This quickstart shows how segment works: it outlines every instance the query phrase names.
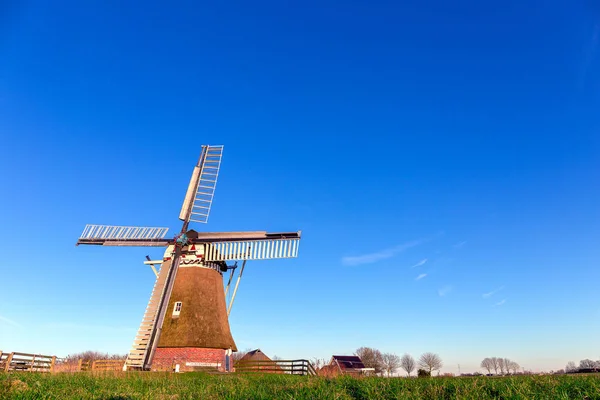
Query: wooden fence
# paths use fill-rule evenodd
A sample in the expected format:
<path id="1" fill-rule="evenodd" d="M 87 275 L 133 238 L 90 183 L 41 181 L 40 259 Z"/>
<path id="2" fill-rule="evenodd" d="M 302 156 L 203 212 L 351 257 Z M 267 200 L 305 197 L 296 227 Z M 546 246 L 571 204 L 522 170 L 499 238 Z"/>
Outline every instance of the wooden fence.
<path id="1" fill-rule="evenodd" d="M 78 371 L 88 371 L 91 369 L 92 365 L 92 364 L 90 360 L 86 360 L 80 359 L 78 361 Z"/>
<path id="2" fill-rule="evenodd" d="M 122 371 L 126 360 L 96 360 L 92 362 L 91 371 Z"/>
<path id="3" fill-rule="evenodd" d="M 4 353 L 0 350 L 0 371 L 6 372 L 13 371 L 42 372 L 53 372 L 56 360 L 56 356 L 50 356 L 37 354 L 21 353 L 18 352 Z"/>
<path id="4" fill-rule="evenodd" d="M 29 372 L 69 372 L 92 371 L 122 371 L 125 360 L 97 360 L 93 361 L 80 359 L 70 361 L 53 356 L 15 352 L 8 353 L 0 351 L 0 372 L 20 371 Z"/>
<path id="5" fill-rule="evenodd" d="M 92 362 L 79 359 L 77 365 L 71 363 L 71 368 L 67 369 L 60 368 L 61 364 L 56 368 L 57 357 L 37 354 L 22 353 L 18 352 L 4 353 L 0 350 L 0 372 L 18 371 L 37 372 L 58 372 L 62 371 L 66 372 L 87 371 L 122 371 L 124 366 L 125 360 L 96 360 Z M 304 375 L 316 375 L 316 372 L 310 361 L 301 359 L 302 360 L 280 360 L 272 361 L 268 360 L 246 361 L 240 361 L 236 363 L 234 367 L 237 372 L 249 372 L 270 373 Z"/>
<path id="6" fill-rule="evenodd" d="M 316 371 L 312 365 L 308 360 L 300 359 L 298 360 L 255 360 L 257 361 L 250 360 L 238 361 L 234 366 L 236 372 L 247 372 L 270 373 L 282 374 L 305 375 L 310 375 L 312 376 L 317 375 Z"/>

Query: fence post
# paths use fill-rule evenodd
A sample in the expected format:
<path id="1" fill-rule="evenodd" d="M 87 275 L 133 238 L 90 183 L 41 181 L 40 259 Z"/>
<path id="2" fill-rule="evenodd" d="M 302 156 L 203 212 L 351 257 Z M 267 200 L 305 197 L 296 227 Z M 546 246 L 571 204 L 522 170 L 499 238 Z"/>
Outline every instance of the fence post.
<path id="1" fill-rule="evenodd" d="M 91 366 L 91 370 L 94 371 L 95 369 L 96 361 L 93 361 Z"/>
<path id="2" fill-rule="evenodd" d="M 82 370 L 82 365 L 83 359 L 80 358 L 78 361 L 78 372 L 81 372 Z"/>
<path id="3" fill-rule="evenodd" d="M 34 354 L 32 357 L 31 363 L 29 369 L 30 372 L 33 371 L 34 368 L 36 355 Z"/>
<path id="4" fill-rule="evenodd" d="M 11 362 L 14 354 L 14 352 L 13 352 L 11 353 L 10 353 L 5 361 L 5 372 L 8 372 L 10 367 Z"/>
<path id="5" fill-rule="evenodd" d="M 55 364 L 56 358 L 56 356 L 52 356 L 50 367 L 50 372 L 53 373 L 54 371 Z"/>

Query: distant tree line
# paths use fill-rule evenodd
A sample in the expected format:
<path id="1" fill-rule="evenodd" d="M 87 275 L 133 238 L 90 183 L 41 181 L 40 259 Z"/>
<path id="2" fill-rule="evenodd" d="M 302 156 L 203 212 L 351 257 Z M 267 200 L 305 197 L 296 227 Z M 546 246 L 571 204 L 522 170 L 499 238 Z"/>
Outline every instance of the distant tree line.
<path id="1" fill-rule="evenodd" d="M 417 363 L 410 354 L 405 354 L 401 357 L 392 353 L 383 353 L 376 349 L 368 347 L 361 347 L 355 351 L 355 355 L 359 356 L 366 368 L 373 368 L 376 375 L 383 375 L 392 376 L 400 369 L 404 370 L 409 377 L 418 365 L 420 368 L 417 374 L 419 376 L 431 376 L 432 372 L 442 369 L 443 363 L 439 355 L 429 352 L 422 354 Z"/>
<path id="2" fill-rule="evenodd" d="M 565 368 L 564 372 L 568 373 L 591 372 L 600 372 L 600 360 L 596 361 L 589 359 L 585 359 L 580 361 L 579 366 L 578 366 L 572 361 L 568 362 Z"/>
<path id="3" fill-rule="evenodd" d="M 512 373 L 515 374 L 519 371 L 520 367 L 518 363 L 507 358 L 490 357 L 483 359 L 480 365 L 480 367 L 488 371 L 488 374 L 492 374 L 493 370 L 495 375 L 504 375 Z"/>
<path id="4" fill-rule="evenodd" d="M 369 347 L 361 347 L 356 350 L 354 354 L 360 357 L 366 368 L 373 368 L 376 375 L 392 376 L 402 369 L 409 378 L 415 370 L 418 377 L 426 377 L 431 376 L 435 371 L 439 371 L 442 367 L 443 363 L 439 355 L 429 352 L 422 354 L 417 361 L 409 354 L 405 354 L 401 357 L 391 353 L 383 353 L 377 349 Z M 523 374 L 528 375 L 534 373 L 524 369 L 515 361 L 508 358 L 496 357 L 486 357 L 481 362 L 480 367 L 486 371 L 488 375 L 506 375 Z M 594 372 L 600 372 L 600 360 L 596 361 L 589 359 L 585 359 L 580 361 L 578 366 L 571 360 L 566 366 L 564 370 L 554 371 L 549 372 L 558 374 L 565 373 Z M 317 370 L 323 366 L 327 365 L 329 360 L 315 358 L 311 361 Z M 463 373 L 462 376 L 482 376 L 480 372 L 477 371 L 472 373 Z M 452 374 L 446 374 L 443 376 L 449 376 Z"/>
<path id="5" fill-rule="evenodd" d="M 80 359 L 84 361 L 88 361 L 92 362 L 98 360 L 125 360 L 128 356 L 125 354 L 112 354 L 95 351 L 85 351 L 83 352 L 69 354 L 63 361 L 67 363 L 76 362 Z"/>

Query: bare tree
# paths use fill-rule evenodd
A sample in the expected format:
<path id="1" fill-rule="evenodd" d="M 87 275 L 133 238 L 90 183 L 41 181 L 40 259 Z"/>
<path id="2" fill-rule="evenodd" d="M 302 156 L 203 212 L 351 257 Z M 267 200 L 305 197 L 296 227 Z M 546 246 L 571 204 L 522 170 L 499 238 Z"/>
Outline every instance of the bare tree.
<path id="1" fill-rule="evenodd" d="M 487 370 L 489 375 L 490 373 L 491 375 L 491 371 L 494 367 L 493 366 L 492 360 L 489 358 L 484 358 L 481 363 L 481 367 Z"/>
<path id="2" fill-rule="evenodd" d="M 275 362 L 275 365 L 277 365 L 281 366 L 283 364 L 281 363 L 277 362 L 282 360 L 282 358 L 277 355 L 272 355 L 274 356 L 270 357 L 273 362 Z"/>
<path id="3" fill-rule="evenodd" d="M 566 366 L 565 368 L 565 372 L 568 373 L 574 372 L 577 371 L 577 367 L 575 363 L 573 361 L 569 361 Z"/>
<path id="4" fill-rule="evenodd" d="M 374 368 L 374 372 L 377 374 L 381 374 L 384 370 L 383 365 L 382 353 L 378 350 L 373 348 L 365 347 L 361 347 L 355 351 L 355 355 L 357 355 L 362 361 L 366 368 Z"/>
<path id="5" fill-rule="evenodd" d="M 411 372 L 415 369 L 416 365 L 416 363 L 414 359 L 411 355 L 407 354 L 404 354 L 400 361 L 400 367 L 406 371 L 408 376 L 410 377 Z"/>
<path id="6" fill-rule="evenodd" d="M 505 358 L 503 359 L 503 363 L 506 374 L 510 374 L 510 363 L 513 361 L 509 360 L 511 359 Z"/>
<path id="7" fill-rule="evenodd" d="M 509 360 L 508 366 L 507 368 L 508 370 L 512 370 L 513 374 L 516 374 L 520 368 L 520 366 L 517 362 Z"/>
<path id="8" fill-rule="evenodd" d="M 383 368 L 387 373 L 388 377 L 395 373 L 400 365 L 400 359 L 396 354 L 388 353 L 384 353 L 382 356 L 382 360 Z"/>
<path id="9" fill-rule="evenodd" d="M 241 358 L 251 351 L 249 348 L 243 351 L 239 351 L 232 353 L 231 358 L 232 365 L 238 362 Z"/>
<path id="10" fill-rule="evenodd" d="M 510 372 L 517 373 L 520 367 L 519 364 L 507 358 L 490 357 L 492 358 L 485 358 L 481 363 L 481 367 L 486 369 L 490 375 L 493 369 L 495 374 L 498 375 L 498 370 L 502 375 L 506 374 L 510 374 Z"/>
<path id="11" fill-rule="evenodd" d="M 491 357 L 490 359 L 491 363 L 496 375 L 498 374 L 499 364 L 499 358 L 495 357 Z"/>
<path id="12" fill-rule="evenodd" d="M 505 359 L 503 358 L 498 358 L 498 366 L 500 370 L 501 375 L 504 375 L 505 373 Z"/>
<path id="13" fill-rule="evenodd" d="M 328 362 L 326 359 L 320 358 L 316 358 L 316 357 L 311 359 L 311 363 L 316 371 L 317 371 L 323 367 L 324 366 L 328 364 Z"/>
<path id="14" fill-rule="evenodd" d="M 441 358 L 435 353 L 429 352 L 422 354 L 419 360 L 419 364 L 422 368 L 426 370 L 431 374 L 432 371 L 439 370 L 443 365 Z"/>
<path id="15" fill-rule="evenodd" d="M 592 360 L 588 359 L 583 359 L 585 360 L 581 360 L 580 363 L 579 367 L 580 369 L 595 368 L 596 366 L 596 362 Z"/>

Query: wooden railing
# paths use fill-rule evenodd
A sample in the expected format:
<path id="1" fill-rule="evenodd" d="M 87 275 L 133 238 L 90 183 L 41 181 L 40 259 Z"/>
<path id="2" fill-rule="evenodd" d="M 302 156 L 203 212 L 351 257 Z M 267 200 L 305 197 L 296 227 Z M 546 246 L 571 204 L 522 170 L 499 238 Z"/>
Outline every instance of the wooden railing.
<path id="1" fill-rule="evenodd" d="M 92 367 L 92 362 L 89 360 L 78 359 L 78 371 L 89 371 Z"/>
<path id="2" fill-rule="evenodd" d="M 0 371 L 6 372 L 13 371 L 44 372 L 53 372 L 56 360 L 56 356 L 50 356 L 37 354 L 21 353 L 18 352 L 4 353 L 0 351 Z"/>
<path id="3" fill-rule="evenodd" d="M 303 375 L 309 375 L 313 376 L 317 375 L 316 371 L 312 365 L 308 360 L 300 359 L 298 360 L 258 360 L 238 361 L 234 366 L 236 372 L 247 372 L 270 373 L 284 374 Z"/>
<path id="4" fill-rule="evenodd" d="M 96 360 L 92 362 L 91 371 L 122 371 L 126 360 Z"/>

